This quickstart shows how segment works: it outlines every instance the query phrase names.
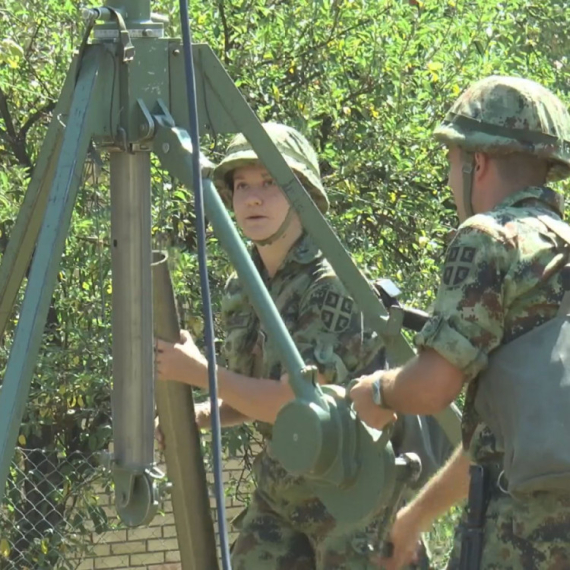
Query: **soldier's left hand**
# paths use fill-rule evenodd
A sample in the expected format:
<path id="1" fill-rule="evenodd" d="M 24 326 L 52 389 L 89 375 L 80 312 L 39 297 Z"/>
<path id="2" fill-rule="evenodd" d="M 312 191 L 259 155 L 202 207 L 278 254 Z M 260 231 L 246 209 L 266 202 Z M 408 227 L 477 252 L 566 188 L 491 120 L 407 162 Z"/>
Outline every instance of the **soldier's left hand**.
<path id="1" fill-rule="evenodd" d="M 157 378 L 161 380 L 173 380 L 202 387 L 202 381 L 204 377 L 204 369 L 207 370 L 207 361 L 197 347 L 189 332 L 183 329 L 180 334 L 180 343 L 171 343 L 160 339 L 156 339 L 155 350 L 155 362 Z"/>
<path id="2" fill-rule="evenodd" d="M 388 410 L 380 407 L 374 403 L 373 398 L 374 391 L 373 384 L 376 379 L 376 375 L 363 376 L 358 379 L 350 390 L 350 395 L 354 408 L 360 419 L 372 428 L 382 429 L 388 424 L 396 420 L 396 415 L 392 410 Z"/>

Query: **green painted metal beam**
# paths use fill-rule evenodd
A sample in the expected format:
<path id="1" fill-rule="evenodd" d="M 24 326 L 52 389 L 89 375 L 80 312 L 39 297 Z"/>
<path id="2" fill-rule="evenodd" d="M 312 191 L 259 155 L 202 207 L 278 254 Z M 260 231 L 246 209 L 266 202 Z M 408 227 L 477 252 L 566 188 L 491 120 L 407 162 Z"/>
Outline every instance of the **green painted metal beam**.
<path id="1" fill-rule="evenodd" d="M 75 85 L 75 61 L 68 74 L 54 112 L 27 190 L 14 226 L 11 231 L 9 242 L 0 266 L 0 336 L 3 336 L 12 313 L 16 299 L 24 277 L 28 269 L 40 229 L 53 179 L 56 163 L 54 159 L 60 152 L 65 126 L 61 118 L 67 116 Z"/>
<path id="2" fill-rule="evenodd" d="M 103 56 L 102 49 L 90 48 L 84 57 L 72 100 L 61 147 L 57 161 L 44 220 L 41 228 L 22 307 L 0 394 L 0 505 L 3 501 L 9 469 L 17 439 L 41 342 L 43 330 L 55 284 L 60 261 L 68 231 L 91 135 L 93 116 L 91 102 L 97 94 L 99 70 Z"/>

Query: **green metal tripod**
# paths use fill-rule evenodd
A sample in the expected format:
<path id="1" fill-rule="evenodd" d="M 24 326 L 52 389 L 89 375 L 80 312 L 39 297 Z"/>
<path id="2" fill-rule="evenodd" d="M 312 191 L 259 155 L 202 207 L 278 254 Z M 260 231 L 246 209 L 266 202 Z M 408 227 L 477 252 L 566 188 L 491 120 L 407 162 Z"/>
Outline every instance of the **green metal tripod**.
<path id="1" fill-rule="evenodd" d="M 192 184 L 192 148 L 188 134 L 188 110 L 179 79 L 184 73 L 180 41 L 164 37 L 163 23 L 150 15 L 150 0 L 118 0 L 103 7 L 84 11 L 89 31 L 93 28 L 92 42 L 85 41 L 71 66 L 0 269 L 0 334 L 5 330 L 26 270 L 30 266 L 28 283 L 0 395 L 0 502 L 3 496 L 59 265 L 80 183 L 80 176 L 91 145 L 110 153 L 113 304 L 113 390 L 112 394 L 114 445 L 112 463 L 118 515 L 131 526 L 149 523 L 158 506 L 158 476 L 154 464 L 154 426 L 153 331 L 176 339 L 176 319 L 164 258 L 151 248 L 150 185 L 150 153 L 154 152 L 166 170 L 190 188 Z M 297 400 L 282 409 L 274 426 L 274 450 L 283 465 L 292 472 L 309 476 L 317 493 L 334 516 L 348 524 L 387 506 L 418 469 L 412 458 L 395 458 L 387 433 L 369 429 L 356 418 L 343 391 L 313 383 L 315 370 L 304 364 L 209 177 L 212 164 L 205 157 L 201 159 L 206 215 L 244 284 L 267 331 L 276 342 Z M 401 334 L 403 312 L 396 306 L 387 312 L 371 285 L 367 282 L 277 149 L 211 49 L 200 44 L 194 46 L 200 129 L 211 134 L 243 132 L 298 213 L 303 224 L 360 307 L 368 326 L 382 335 L 391 364 L 403 363 L 414 353 Z M 215 544 L 190 387 L 168 382 L 156 385 L 158 412 L 168 445 L 166 456 L 183 569 L 216 568 Z M 452 444 L 460 440 L 459 413 L 453 406 L 437 417 Z"/>

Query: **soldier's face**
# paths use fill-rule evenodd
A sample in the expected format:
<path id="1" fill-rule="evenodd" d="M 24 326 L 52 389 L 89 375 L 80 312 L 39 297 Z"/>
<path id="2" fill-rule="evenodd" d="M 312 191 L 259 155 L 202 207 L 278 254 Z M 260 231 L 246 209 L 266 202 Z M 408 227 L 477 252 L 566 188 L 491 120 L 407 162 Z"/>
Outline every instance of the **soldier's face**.
<path id="1" fill-rule="evenodd" d="M 275 182 L 268 171 L 260 164 L 253 164 L 236 169 L 233 174 L 233 207 L 237 223 L 248 239 L 263 240 L 274 234 L 281 226 L 288 212 L 289 204 L 284 194 Z"/>

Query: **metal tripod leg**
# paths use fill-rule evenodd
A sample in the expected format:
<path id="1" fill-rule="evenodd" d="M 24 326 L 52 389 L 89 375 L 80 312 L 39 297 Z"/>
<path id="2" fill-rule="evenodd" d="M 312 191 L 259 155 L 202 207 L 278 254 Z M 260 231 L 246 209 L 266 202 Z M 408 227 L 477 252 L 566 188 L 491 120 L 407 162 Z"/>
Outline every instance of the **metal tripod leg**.
<path id="1" fill-rule="evenodd" d="M 161 429 L 164 435 L 166 445 L 165 454 L 168 478 L 172 483 L 172 502 L 182 566 L 184 570 L 218 569 L 215 539 L 205 472 L 200 444 L 200 437 L 195 419 L 192 391 L 190 386 L 175 382 L 158 382 L 156 389 L 156 397 Z M 168 270 L 166 253 L 154 252 L 153 277 L 154 329 L 157 337 L 172 342 L 178 342 L 180 337 L 179 322 L 170 275 Z"/>
<path id="2" fill-rule="evenodd" d="M 0 394 L 0 504 L 3 499 L 11 461 L 41 343 L 42 335 L 71 218 L 92 131 L 92 114 L 91 103 L 97 91 L 100 64 L 103 57 L 102 49 L 93 48 L 86 52 L 74 92 L 43 223 L 39 236 L 36 252 L 33 261 L 21 313 Z"/>
<path id="3" fill-rule="evenodd" d="M 67 116 L 75 85 L 74 65 L 68 74 L 55 110 L 29 185 L 27 190 L 0 266 L 0 338 L 4 333 L 9 319 L 21 284 L 30 262 L 40 228 L 53 179 L 56 162 L 54 158 L 59 155 Z"/>

